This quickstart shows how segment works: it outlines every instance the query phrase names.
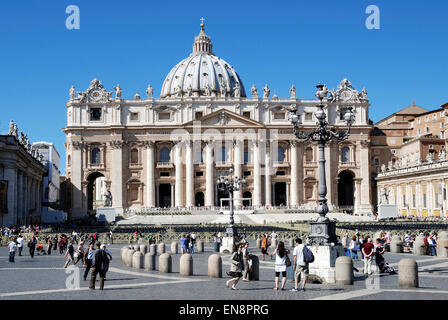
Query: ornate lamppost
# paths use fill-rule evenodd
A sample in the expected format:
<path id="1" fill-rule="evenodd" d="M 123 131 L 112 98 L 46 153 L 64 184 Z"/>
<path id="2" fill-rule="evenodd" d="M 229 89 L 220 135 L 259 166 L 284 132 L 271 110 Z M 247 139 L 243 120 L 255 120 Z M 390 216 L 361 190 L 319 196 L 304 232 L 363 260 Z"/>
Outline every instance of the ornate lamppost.
<path id="1" fill-rule="evenodd" d="M 244 176 L 242 179 L 233 175 L 234 170 L 230 167 L 228 176 L 222 176 L 217 179 L 217 186 L 219 191 L 227 192 L 229 196 L 230 214 L 230 222 L 226 230 L 227 245 L 223 242 L 223 249 L 227 248 L 230 252 L 232 249 L 232 247 L 235 242 L 239 241 L 238 233 L 234 223 L 234 206 L 233 191 L 239 191 L 242 185 L 246 183 Z"/>
<path id="2" fill-rule="evenodd" d="M 325 168 L 325 147 L 326 143 L 334 139 L 341 141 L 346 140 L 350 134 L 350 128 L 354 121 L 354 115 L 351 107 L 347 107 L 344 116 L 344 121 L 346 122 L 348 129 L 336 131 L 332 128 L 328 128 L 328 123 L 326 119 L 325 107 L 324 102 L 330 102 L 334 101 L 334 95 L 328 91 L 325 85 L 319 84 L 315 87 L 317 87 L 316 97 L 320 100 L 315 116 L 317 120 L 317 128 L 308 132 L 298 130 L 302 123 L 300 114 L 297 108 L 293 109 L 289 117 L 290 121 L 293 125 L 294 129 L 294 134 L 300 142 L 310 141 L 317 142 L 319 150 L 319 169 L 318 192 L 317 211 L 319 215 L 316 221 L 310 221 L 311 226 L 309 238 L 311 245 L 327 245 L 337 242 L 335 222 L 330 220 L 326 215 L 329 212 L 326 197 L 327 192 Z"/>

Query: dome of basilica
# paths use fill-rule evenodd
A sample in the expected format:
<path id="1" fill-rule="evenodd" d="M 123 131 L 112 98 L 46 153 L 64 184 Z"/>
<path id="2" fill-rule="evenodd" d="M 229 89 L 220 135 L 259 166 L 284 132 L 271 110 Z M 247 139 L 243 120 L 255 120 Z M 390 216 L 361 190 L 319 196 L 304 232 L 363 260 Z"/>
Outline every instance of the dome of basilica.
<path id="1" fill-rule="evenodd" d="M 193 45 L 193 51 L 190 56 L 178 63 L 168 74 L 162 86 L 160 98 L 175 97 L 186 97 L 190 96 L 194 97 L 203 96 L 228 97 L 246 97 L 244 87 L 238 75 L 233 67 L 225 61 L 212 53 L 212 44 L 210 38 L 204 31 L 204 25 L 202 22 L 200 34 L 195 37 L 195 41 Z"/>

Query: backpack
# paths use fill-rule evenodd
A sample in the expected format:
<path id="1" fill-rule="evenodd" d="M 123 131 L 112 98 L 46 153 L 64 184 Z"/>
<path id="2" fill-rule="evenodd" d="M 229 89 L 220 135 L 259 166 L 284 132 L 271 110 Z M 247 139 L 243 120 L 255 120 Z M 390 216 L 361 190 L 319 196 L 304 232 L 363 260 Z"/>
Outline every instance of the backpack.
<path id="1" fill-rule="evenodd" d="M 312 252 L 308 247 L 304 246 L 303 250 L 303 254 L 304 262 L 307 263 L 313 263 L 315 258 Z"/>

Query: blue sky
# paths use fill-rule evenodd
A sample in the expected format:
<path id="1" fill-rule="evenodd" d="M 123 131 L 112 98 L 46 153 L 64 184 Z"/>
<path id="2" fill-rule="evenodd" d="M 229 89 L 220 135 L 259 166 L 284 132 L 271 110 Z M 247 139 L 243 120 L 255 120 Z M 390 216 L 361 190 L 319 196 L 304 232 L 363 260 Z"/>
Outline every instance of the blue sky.
<path id="1" fill-rule="evenodd" d="M 365 86 L 371 103 L 370 117 L 374 122 L 416 101 L 418 105 L 433 110 L 448 101 L 447 63 L 448 31 L 445 16 L 448 11 L 448 2 L 443 0 L 420 1 L 388 0 L 332 0 L 306 1 L 300 0 L 258 1 L 180 1 L 48 0 L 0 1 L 0 86 L 1 102 L 0 133 L 7 133 L 9 120 L 14 119 L 33 141 L 53 141 L 62 157 L 61 170 L 65 171 L 64 134 L 62 130 L 66 121 L 65 105 L 71 84 L 79 90 L 85 90 L 93 78 L 98 77 L 109 91 L 118 83 L 123 89 L 123 98 L 132 98 L 137 90 L 143 96 L 149 82 L 155 88 L 155 96 L 159 95 L 163 80 L 172 67 L 191 52 L 193 40 L 199 31 L 200 18 L 205 17 L 206 31 L 212 39 L 215 53 L 235 67 L 248 91 L 252 83 L 261 88 L 266 83 L 281 97 L 288 97 L 291 84 L 295 84 L 298 98 L 314 98 L 315 83 L 322 82 L 334 89 L 342 78 L 348 78 L 359 91 Z M 66 7 L 73 4 L 80 8 L 81 30 L 69 30 L 65 27 Z M 380 30 L 368 30 L 365 26 L 367 5 L 377 5 L 380 10 Z"/>

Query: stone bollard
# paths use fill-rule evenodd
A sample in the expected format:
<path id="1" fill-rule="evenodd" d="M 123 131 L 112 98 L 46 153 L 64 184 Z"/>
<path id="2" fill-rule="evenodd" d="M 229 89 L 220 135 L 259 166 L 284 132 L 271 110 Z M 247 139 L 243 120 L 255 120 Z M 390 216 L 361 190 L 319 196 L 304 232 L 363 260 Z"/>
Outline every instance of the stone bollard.
<path id="1" fill-rule="evenodd" d="M 193 258 L 191 254 L 187 253 L 183 254 L 182 255 L 179 263 L 180 265 L 180 275 L 183 276 L 192 276 L 193 274 Z"/>
<path id="2" fill-rule="evenodd" d="M 257 248 L 261 248 L 261 241 L 262 243 L 261 239 L 258 238 L 256 241 L 256 246 Z"/>
<path id="3" fill-rule="evenodd" d="M 178 254 L 178 243 L 173 241 L 171 244 L 171 254 Z"/>
<path id="4" fill-rule="evenodd" d="M 144 266 L 145 270 L 156 270 L 156 255 L 155 255 L 151 253 L 146 253 L 144 257 Z"/>
<path id="5" fill-rule="evenodd" d="M 252 264 L 253 272 L 249 273 L 249 279 L 252 280 L 258 281 L 259 279 L 259 261 L 258 257 L 254 255 L 250 255 L 251 261 L 252 259 Z"/>
<path id="6" fill-rule="evenodd" d="M 151 244 L 149 248 L 149 253 L 154 254 L 152 255 L 157 255 L 157 245 L 155 244 Z"/>
<path id="7" fill-rule="evenodd" d="M 132 267 L 133 254 L 137 251 L 131 250 L 127 250 L 125 260 L 125 265 L 129 267 Z"/>
<path id="8" fill-rule="evenodd" d="M 204 242 L 200 240 L 196 242 L 196 248 L 198 253 L 203 253 L 204 251 Z"/>
<path id="9" fill-rule="evenodd" d="M 172 271 L 172 259 L 170 254 L 166 253 L 162 253 L 159 257 L 159 272 L 166 273 L 171 273 Z"/>
<path id="10" fill-rule="evenodd" d="M 341 256 L 336 259 L 335 264 L 335 276 L 336 284 L 347 285 L 353 285 L 354 283 L 353 262 L 351 258 L 346 256 Z"/>
<path id="11" fill-rule="evenodd" d="M 391 240 L 390 247 L 390 252 L 393 253 L 402 253 L 403 251 L 403 243 L 400 236 L 396 235 L 394 235 Z"/>
<path id="12" fill-rule="evenodd" d="M 208 260 L 208 277 L 213 278 L 222 278 L 222 259 L 220 255 L 218 254 L 211 254 Z"/>
<path id="13" fill-rule="evenodd" d="M 130 249 L 126 246 L 122 248 L 121 249 L 120 251 L 121 255 L 121 261 L 124 265 L 125 263 L 126 251 Z"/>
<path id="14" fill-rule="evenodd" d="M 137 244 L 133 246 L 134 251 L 139 251 L 140 249 L 140 245 Z"/>
<path id="15" fill-rule="evenodd" d="M 157 246 L 157 253 L 160 255 L 164 253 L 165 253 L 165 244 L 163 243 L 159 243 Z"/>
<path id="16" fill-rule="evenodd" d="M 145 244 L 142 244 L 139 246 L 139 250 L 144 256 L 147 252 L 147 246 Z"/>
<path id="17" fill-rule="evenodd" d="M 411 287 L 416 288 L 419 286 L 418 275 L 418 267 L 417 262 L 413 259 L 408 258 L 400 260 L 400 261 L 398 265 L 399 286 L 402 287 Z"/>
<path id="18" fill-rule="evenodd" d="M 424 243 L 424 236 L 417 236 L 413 244 L 413 254 L 416 255 L 426 255 L 427 253 L 427 247 Z"/>
<path id="19" fill-rule="evenodd" d="M 132 267 L 135 269 L 143 269 L 144 265 L 144 256 L 142 252 L 138 251 L 137 251 L 133 254 L 132 261 Z"/>
<path id="20" fill-rule="evenodd" d="M 436 247 L 437 252 L 437 256 L 440 257 L 444 258 L 448 258 L 448 232 L 444 231 L 443 231 L 438 234 L 437 245 L 437 249 Z"/>

